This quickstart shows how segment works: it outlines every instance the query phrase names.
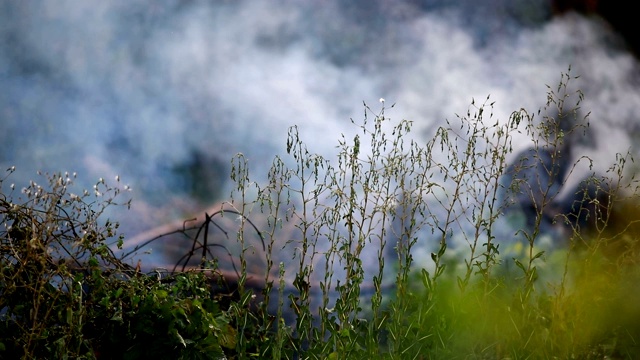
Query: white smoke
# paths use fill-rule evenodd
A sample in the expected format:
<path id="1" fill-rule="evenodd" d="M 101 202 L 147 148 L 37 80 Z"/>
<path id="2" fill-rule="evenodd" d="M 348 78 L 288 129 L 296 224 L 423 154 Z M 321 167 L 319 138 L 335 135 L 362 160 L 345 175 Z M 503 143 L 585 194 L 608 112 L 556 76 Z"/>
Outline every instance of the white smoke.
<path id="1" fill-rule="evenodd" d="M 551 19 L 547 3 L 493 1 L 480 5 L 468 0 L 455 5 L 435 0 L 419 7 L 410 1 L 347 2 L 338 0 L 321 2 L 273 1 L 225 1 L 206 3 L 186 1 L 129 1 L 125 4 L 93 1 L 32 1 L 6 2 L 1 6 L 0 99 L 0 166 L 18 166 L 17 179 L 28 180 L 37 169 L 52 171 L 77 171 L 89 187 L 99 177 L 112 178 L 117 174 L 134 189 L 134 214 L 120 214 L 124 233 L 128 235 L 183 217 L 205 207 L 180 189 L 192 181 L 177 175 L 175 169 L 191 161 L 194 153 L 205 154 L 214 171 L 209 174 L 220 189 L 217 200 L 223 200 L 230 189 L 228 174 L 230 157 L 241 151 L 249 159 L 254 181 L 263 181 L 273 156 L 284 153 L 288 126 L 297 124 L 309 150 L 331 157 L 341 133 L 348 137 L 356 131 L 349 119 L 361 120 L 363 100 L 375 108 L 380 97 L 397 106 L 387 114 L 395 119 L 405 118 L 415 122 L 415 139 L 426 142 L 437 126 L 465 111 L 473 98 L 496 100 L 495 117 L 505 122 L 511 112 L 522 108 L 535 111 L 545 103 L 546 85 L 554 86 L 571 65 L 573 74 L 582 76 L 573 85 L 585 92 L 584 112 L 590 111 L 598 142 L 580 149 L 606 168 L 619 153 L 633 146 L 629 133 L 637 133 L 640 98 L 637 86 L 638 60 L 615 43 L 619 40 L 602 21 L 573 14 Z"/>

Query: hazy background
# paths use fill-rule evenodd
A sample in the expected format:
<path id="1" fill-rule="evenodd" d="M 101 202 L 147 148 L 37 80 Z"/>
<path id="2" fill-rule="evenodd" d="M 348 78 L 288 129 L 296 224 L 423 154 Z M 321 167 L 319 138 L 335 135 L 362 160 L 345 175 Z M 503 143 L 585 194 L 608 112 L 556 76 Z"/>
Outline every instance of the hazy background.
<path id="1" fill-rule="evenodd" d="M 572 66 L 572 74 L 582 76 L 574 85 L 585 92 L 584 110 L 591 112 L 591 125 L 597 135 L 592 143 L 580 147 L 573 154 L 592 156 L 605 169 L 615 158 L 615 152 L 638 151 L 636 139 L 640 122 L 639 63 L 620 36 L 597 14 L 558 13 L 550 1 L 342 0 L 308 1 L 282 0 L 221 1 L 135 0 L 118 2 L 25 0 L 0 2 L 0 171 L 14 165 L 18 168 L 10 181 L 20 187 L 35 176 L 36 170 L 78 172 L 78 185 L 90 188 L 101 176 L 112 182 L 116 174 L 133 189 L 133 210 L 109 215 L 123 222 L 121 230 L 128 237 L 169 221 L 183 219 L 227 198 L 230 189 L 229 174 L 231 156 L 241 151 L 249 159 L 253 181 L 262 182 L 274 155 L 285 153 L 287 128 L 296 123 L 311 152 L 332 155 L 340 134 L 354 134 L 349 118 L 362 119 L 362 101 L 379 110 L 381 97 L 396 107 L 386 112 L 392 118 L 413 120 L 417 138 L 427 142 L 436 126 L 465 112 L 472 99 L 496 101 L 495 117 L 505 122 L 511 112 L 522 108 L 535 111 L 546 101 L 546 85 L 556 86 L 562 73 Z"/>

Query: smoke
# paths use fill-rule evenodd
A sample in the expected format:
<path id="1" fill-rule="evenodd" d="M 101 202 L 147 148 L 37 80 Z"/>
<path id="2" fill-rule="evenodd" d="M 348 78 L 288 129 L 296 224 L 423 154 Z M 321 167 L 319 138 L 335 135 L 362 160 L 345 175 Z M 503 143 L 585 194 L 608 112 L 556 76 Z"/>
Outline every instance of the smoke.
<path id="1" fill-rule="evenodd" d="M 573 74 L 582 76 L 574 85 L 586 93 L 582 108 L 589 112 L 597 141 L 581 146 L 578 153 L 592 157 L 605 168 L 615 159 L 615 152 L 637 151 L 629 134 L 637 134 L 640 97 L 637 87 L 638 63 L 603 20 L 572 14 L 552 18 L 549 2 L 493 0 L 480 3 L 476 1 L 346 1 L 300 2 L 291 0 L 269 1 L 129 1 L 125 3 L 28 0 L 0 4 L 0 166 L 18 166 L 13 181 L 20 183 L 34 177 L 35 171 L 78 171 L 80 186 L 91 187 L 99 177 L 119 176 L 133 188 L 133 214 L 112 213 L 127 236 L 193 214 L 228 196 L 230 159 L 238 152 L 247 155 L 253 181 L 262 182 L 274 156 L 284 153 L 288 126 L 297 124 L 309 150 L 331 157 L 341 133 L 349 137 L 356 132 L 349 119 L 361 119 L 363 101 L 375 108 L 380 97 L 398 105 L 386 115 L 414 120 L 416 139 L 426 142 L 443 121 L 465 111 L 473 98 L 496 101 L 495 117 L 505 122 L 512 111 L 523 108 L 535 111 L 544 104 L 547 85 L 555 86 L 570 64 Z"/>

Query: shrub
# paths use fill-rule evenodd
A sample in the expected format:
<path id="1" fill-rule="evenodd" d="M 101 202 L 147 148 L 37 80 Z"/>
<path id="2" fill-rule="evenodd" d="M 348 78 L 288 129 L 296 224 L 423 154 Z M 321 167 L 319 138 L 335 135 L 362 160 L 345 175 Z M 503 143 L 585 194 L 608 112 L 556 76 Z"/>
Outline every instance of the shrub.
<path id="1" fill-rule="evenodd" d="M 149 356 L 163 358 L 219 358 L 223 356 L 222 347 L 234 348 L 234 334 L 227 317 L 212 298 L 208 278 L 202 273 L 147 276 L 117 257 L 112 250 L 122 244 L 123 238 L 116 236 L 117 223 L 98 221 L 108 206 L 114 206 L 121 189 L 108 186 L 102 178 L 97 182 L 92 192 L 84 191 L 79 195 L 70 192 L 75 174 L 46 175 L 47 185 L 42 186 L 33 181 L 14 200 L 12 183 L 8 193 L 4 193 L 6 176 L 0 184 L 3 190 L 0 200 L 0 219 L 3 229 L 0 234 L 2 256 L 0 266 L 0 308 L 2 312 L 0 327 L 0 356 L 11 358 L 145 358 Z"/>

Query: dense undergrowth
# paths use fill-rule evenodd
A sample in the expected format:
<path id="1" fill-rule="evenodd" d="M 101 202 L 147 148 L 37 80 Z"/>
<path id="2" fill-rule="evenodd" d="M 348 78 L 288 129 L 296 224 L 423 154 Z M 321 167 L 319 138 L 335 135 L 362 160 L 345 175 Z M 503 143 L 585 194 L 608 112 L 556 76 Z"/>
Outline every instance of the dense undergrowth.
<path id="1" fill-rule="evenodd" d="M 130 358 L 205 359 L 240 358 L 390 358 L 394 359 L 457 358 L 637 358 L 640 354 L 640 320 L 638 280 L 638 210 L 630 155 L 620 155 L 605 174 L 591 174 L 575 190 L 559 191 L 574 174 L 574 163 L 591 159 L 569 155 L 568 146 L 588 131 L 588 118 L 579 116 L 580 92 L 575 106 L 567 107 L 569 75 L 564 74 L 558 88 L 549 88 L 547 105 L 535 114 L 519 109 L 503 122 L 493 118 L 492 103 L 472 104 L 466 114 L 438 129 L 426 144 L 411 139 L 411 121 L 391 122 L 383 108 L 376 113 L 365 105 L 365 116 L 354 139 L 339 138 L 337 159 L 328 159 L 308 151 L 294 126 L 290 129 L 287 145 L 288 159 L 275 158 L 266 185 L 250 181 L 248 162 L 241 154 L 232 160 L 232 179 L 236 185 L 230 200 L 202 223 L 177 231 L 193 240 L 180 272 L 160 270 L 145 274 L 118 250 L 127 240 L 117 234 L 118 225 L 102 218 L 107 206 L 128 206 L 118 201 L 126 187 L 110 186 L 101 178 L 90 191 L 73 192 L 75 174 L 44 174 L 44 186 L 33 181 L 19 192 L 11 182 L 12 167 L 0 181 L 0 358 Z M 212 248 L 221 246 L 209 229 L 222 227 L 224 216 L 240 223 L 233 235 L 235 271 L 220 269 Z M 524 134 L 530 141 L 528 156 L 512 157 L 514 136 Z M 249 236 L 259 237 L 261 245 L 249 244 Z"/>

